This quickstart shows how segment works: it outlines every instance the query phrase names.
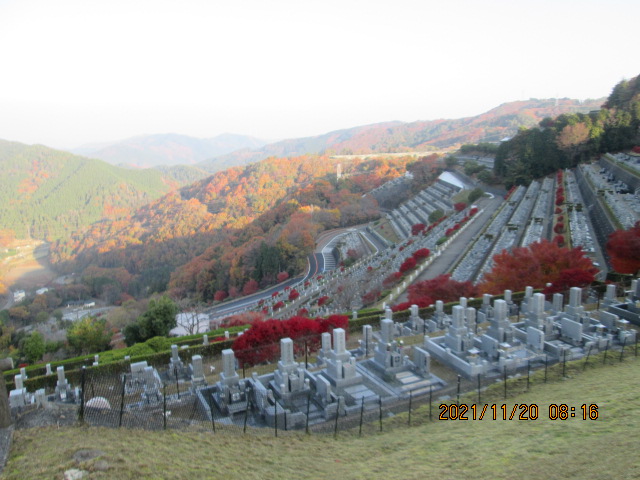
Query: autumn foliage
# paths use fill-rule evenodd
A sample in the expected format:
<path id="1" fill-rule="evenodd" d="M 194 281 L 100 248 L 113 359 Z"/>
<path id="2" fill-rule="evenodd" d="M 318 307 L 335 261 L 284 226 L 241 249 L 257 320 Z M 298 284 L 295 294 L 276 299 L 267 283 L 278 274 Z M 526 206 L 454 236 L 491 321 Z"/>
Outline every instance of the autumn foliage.
<path id="1" fill-rule="evenodd" d="M 326 178 L 335 171 L 337 161 L 326 156 L 305 155 L 291 158 L 270 158 L 248 166 L 231 168 L 199 181 L 147 204 L 133 213 L 99 222 L 52 246 L 52 260 L 60 270 L 81 271 L 91 266 L 99 268 L 125 268 L 131 279 L 123 290 L 134 296 L 146 295 L 148 291 L 170 290 L 176 296 L 193 296 L 210 302 L 220 290 L 234 297 L 254 291 L 256 287 L 265 288 L 303 271 L 307 263 L 307 256 L 315 247 L 315 236 L 323 230 L 367 222 L 379 217 L 378 204 L 374 197 L 364 193 L 403 173 L 412 157 L 387 159 L 341 161 L 345 175 L 339 186 Z"/>
<path id="2" fill-rule="evenodd" d="M 411 229 L 411 234 L 414 236 L 419 234 L 425 230 L 426 229 L 426 225 L 422 223 L 416 223 L 418 224 L 414 224 Z"/>
<path id="3" fill-rule="evenodd" d="M 612 267 L 619 273 L 626 274 L 636 274 L 640 269 L 640 221 L 635 226 L 627 230 L 619 230 L 612 233 L 609 237 L 606 247 L 607 252 L 610 258 Z"/>
<path id="4" fill-rule="evenodd" d="M 437 300 L 441 300 L 446 303 L 459 300 L 460 297 L 472 297 L 476 295 L 476 289 L 471 282 L 461 282 L 451 279 L 450 274 L 443 274 L 433 279 L 415 283 L 408 288 L 408 302 L 411 304 L 416 304 L 420 306 L 427 306 L 434 303 Z"/>
<path id="5" fill-rule="evenodd" d="M 295 341 L 301 339 L 306 340 L 306 345 L 309 351 L 316 351 L 320 344 L 320 333 L 330 332 L 335 328 L 348 328 L 348 317 L 343 315 L 332 315 L 326 318 L 317 318 L 313 319 L 301 316 L 295 316 L 285 320 L 269 319 L 265 321 L 254 322 L 250 328 L 235 340 L 232 346 L 236 357 L 243 365 L 255 365 L 276 360 L 280 355 L 280 339 L 287 338 L 294 340 L 294 354 L 304 353 L 304 343 Z"/>
<path id="6" fill-rule="evenodd" d="M 558 284 L 564 287 L 571 286 L 584 286 L 590 284 L 595 278 L 597 270 L 586 256 L 580 247 L 571 249 L 559 246 L 555 242 L 543 241 L 538 243 L 534 243 L 527 247 L 514 248 L 511 252 L 504 250 L 493 257 L 494 265 L 492 270 L 485 275 L 483 281 L 477 286 L 479 291 L 484 293 L 499 294 L 508 289 L 514 291 L 523 291 L 528 285 L 537 288 L 544 288 L 547 283 Z"/>

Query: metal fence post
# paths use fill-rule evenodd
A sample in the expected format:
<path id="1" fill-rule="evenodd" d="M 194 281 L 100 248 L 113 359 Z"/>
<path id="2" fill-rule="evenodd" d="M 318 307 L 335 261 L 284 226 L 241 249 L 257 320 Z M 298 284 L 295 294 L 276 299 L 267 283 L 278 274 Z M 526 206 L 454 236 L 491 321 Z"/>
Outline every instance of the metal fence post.
<path id="1" fill-rule="evenodd" d="M 359 427 L 359 436 L 362 436 L 363 415 L 364 413 L 364 395 L 361 400 L 360 420 Z"/>
<path id="2" fill-rule="evenodd" d="M 274 423 L 275 437 L 279 436 L 278 435 L 278 428 L 277 405 L 277 400 L 274 399 Z"/>
<path id="3" fill-rule="evenodd" d="M 503 371 L 504 371 L 503 377 L 504 385 L 504 397 L 506 400 L 507 396 L 507 369 L 505 364 Z"/>
<path id="4" fill-rule="evenodd" d="M 163 429 L 166 430 L 167 424 L 167 419 L 166 400 L 166 385 L 167 384 L 163 385 Z"/>
<path id="5" fill-rule="evenodd" d="M 216 431 L 214 409 L 214 403 L 212 398 L 210 398 L 209 401 L 210 410 L 212 425 L 212 430 L 214 434 Z"/>
<path id="6" fill-rule="evenodd" d="M 250 397 L 248 393 L 245 393 L 247 398 L 244 420 L 243 429 L 243 433 L 246 433 L 248 416 L 250 403 Z"/>
<path id="7" fill-rule="evenodd" d="M 592 345 L 589 345 L 589 347 L 585 361 L 583 365 L 583 370 L 585 370 L 588 363 L 588 362 L 592 348 Z"/>
<path id="8" fill-rule="evenodd" d="M 86 367 L 84 366 L 82 367 L 81 376 L 81 387 L 80 410 L 79 414 L 80 420 L 80 422 L 84 422 L 84 418 L 85 396 L 86 373 Z"/>
<path id="9" fill-rule="evenodd" d="M 626 343 L 627 338 L 625 335 L 625 339 L 624 337 L 621 349 L 620 357 L 619 361 L 622 362 L 624 353 L 624 351 Z"/>
<path id="10" fill-rule="evenodd" d="M 121 395 L 121 402 L 119 416 L 119 423 L 118 427 L 120 428 L 122 426 L 122 422 L 124 406 L 125 391 L 126 383 L 126 374 L 123 374 L 122 390 Z"/>
<path id="11" fill-rule="evenodd" d="M 311 396 L 311 392 L 309 392 L 307 396 L 307 406 L 306 411 L 305 430 L 306 434 L 310 434 L 309 427 L 309 420 L 310 408 Z"/>

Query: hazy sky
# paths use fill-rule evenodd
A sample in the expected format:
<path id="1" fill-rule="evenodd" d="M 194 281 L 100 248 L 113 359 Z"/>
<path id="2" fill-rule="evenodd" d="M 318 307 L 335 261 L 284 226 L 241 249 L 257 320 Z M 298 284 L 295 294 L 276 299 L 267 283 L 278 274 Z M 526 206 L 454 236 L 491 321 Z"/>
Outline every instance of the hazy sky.
<path id="1" fill-rule="evenodd" d="M 636 20 L 640 17 L 639 0 L 505 0 L 338 1 L 274 0 L 0 0 L 0 138 L 66 148 L 89 142 L 112 141 L 136 135 L 169 132 L 209 138 L 228 131 L 273 139 L 314 135 L 341 128 L 389 120 L 416 121 L 477 115 L 509 100 L 562 97 L 585 99 L 607 96 L 618 81 L 640 74 Z"/>

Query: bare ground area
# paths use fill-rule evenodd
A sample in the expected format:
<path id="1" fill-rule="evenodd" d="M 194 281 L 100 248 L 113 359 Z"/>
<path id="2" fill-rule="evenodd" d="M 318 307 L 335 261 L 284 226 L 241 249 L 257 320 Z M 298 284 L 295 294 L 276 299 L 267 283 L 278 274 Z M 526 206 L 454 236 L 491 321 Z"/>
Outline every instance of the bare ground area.
<path id="1" fill-rule="evenodd" d="M 47 244 L 39 244 L 29 248 L 23 248 L 21 257 L 13 259 L 9 262 L 4 264 L 0 267 L 0 281 L 8 288 L 12 290 L 19 289 L 30 290 L 40 288 L 52 282 L 58 275 L 52 270 L 48 260 L 49 254 L 49 249 Z"/>

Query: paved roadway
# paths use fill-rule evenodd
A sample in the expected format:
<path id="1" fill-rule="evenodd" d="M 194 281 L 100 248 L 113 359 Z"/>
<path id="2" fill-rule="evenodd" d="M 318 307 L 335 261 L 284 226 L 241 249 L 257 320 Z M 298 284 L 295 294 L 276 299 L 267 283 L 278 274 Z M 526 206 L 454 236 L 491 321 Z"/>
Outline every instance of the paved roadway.
<path id="1" fill-rule="evenodd" d="M 271 298 L 272 294 L 283 290 L 287 287 L 291 287 L 303 283 L 324 271 L 324 257 L 321 253 L 316 252 L 308 256 L 308 269 L 304 276 L 292 278 L 273 287 L 261 291 L 249 296 L 226 302 L 222 304 L 205 310 L 204 313 L 208 315 L 212 318 L 231 315 L 242 311 L 257 304 L 260 300 Z"/>
<path id="2" fill-rule="evenodd" d="M 308 270 L 304 276 L 293 278 L 276 286 L 268 288 L 250 296 L 239 298 L 208 309 L 204 312 L 212 318 L 231 315 L 242 311 L 257 304 L 261 299 L 270 299 L 273 293 L 304 282 L 324 271 L 324 258 L 321 250 L 334 238 L 350 231 L 359 230 L 366 235 L 364 231 L 366 225 L 347 228 L 341 228 L 322 233 L 317 240 L 316 252 L 308 256 Z M 495 196 L 491 198 L 484 198 L 475 203 L 482 210 L 474 221 L 464 231 L 459 234 L 449 246 L 418 278 L 416 282 L 434 278 L 449 271 L 465 251 L 470 242 L 478 235 L 504 200 L 502 196 Z M 398 302 L 406 301 L 406 292 L 399 297 Z"/>
<path id="3" fill-rule="evenodd" d="M 449 272 L 464 253 L 470 244 L 480 233 L 489 222 L 491 217 L 504 201 L 504 197 L 496 195 L 492 198 L 483 198 L 475 203 L 482 211 L 478 213 L 478 217 L 454 239 L 444 251 L 437 257 L 433 261 L 414 282 L 429 280 L 441 275 Z M 408 300 L 408 295 L 406 291 L 397 298 L 396 303 L 400 303 Z"/>

